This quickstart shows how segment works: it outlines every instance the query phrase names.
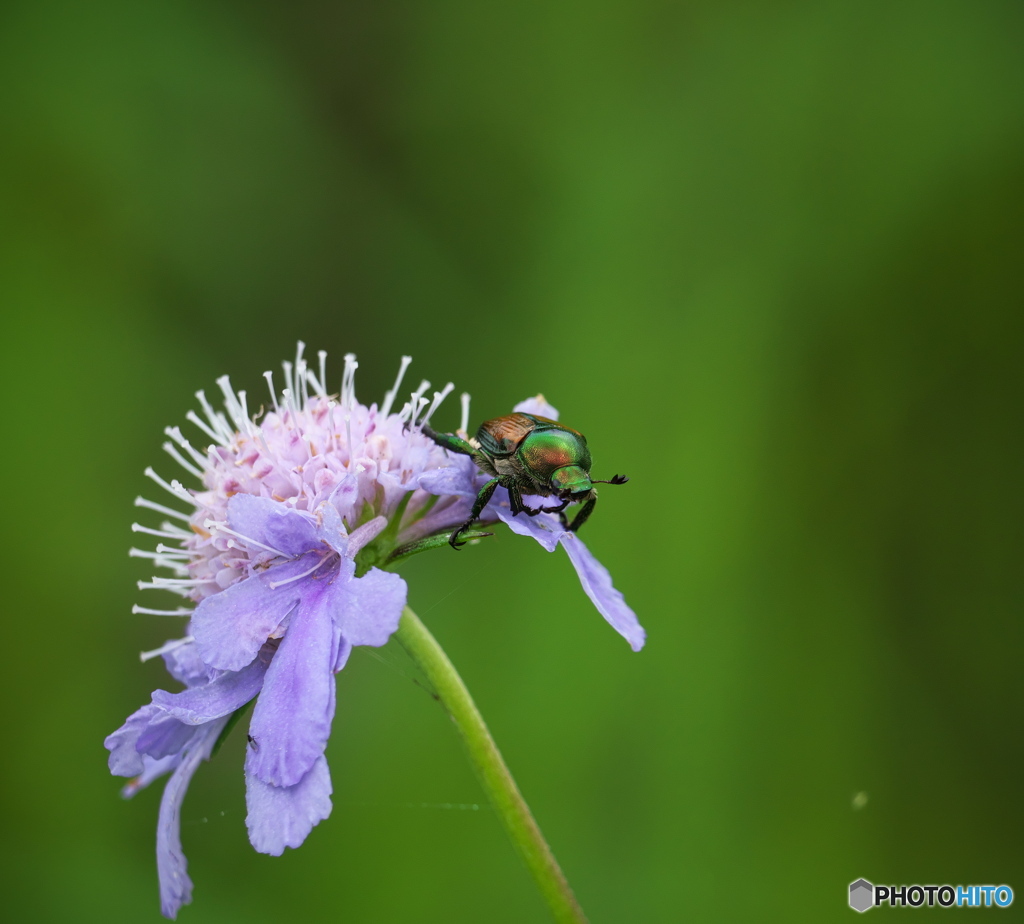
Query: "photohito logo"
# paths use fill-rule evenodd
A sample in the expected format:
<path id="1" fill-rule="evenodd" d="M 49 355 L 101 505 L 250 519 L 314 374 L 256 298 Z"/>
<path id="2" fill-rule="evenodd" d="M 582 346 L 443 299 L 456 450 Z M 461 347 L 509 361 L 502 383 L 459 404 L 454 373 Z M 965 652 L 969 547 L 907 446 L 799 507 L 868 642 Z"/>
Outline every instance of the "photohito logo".
<path id="1" fill-rule="evenodd" d="M 926 904 L 930 907 L 936 905 L 943 907 L 1007 907 L 1013 903 L 1013 889 L 1006 885 L 921 885 L 899 886 L 876 886 L 862 878 L 849 884 L 849 904 L 852 909 L 862 913 L 872 907 L 881 905 L 919 907 Z"/>

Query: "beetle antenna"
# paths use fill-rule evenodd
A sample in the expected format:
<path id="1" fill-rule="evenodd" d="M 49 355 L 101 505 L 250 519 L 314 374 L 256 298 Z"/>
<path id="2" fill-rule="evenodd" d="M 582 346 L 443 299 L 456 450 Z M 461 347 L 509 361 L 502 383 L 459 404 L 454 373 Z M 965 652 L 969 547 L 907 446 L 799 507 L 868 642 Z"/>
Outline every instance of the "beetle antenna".
<path id="1" fill-rule="evenodd" d="M 610 480 L 601 480 L 591 479 L 592 483 L 598 483 L 613 484 L 617 485 L 626 483 L 629 479 L 628 476 L 622 475 L 614 475 Z"/>

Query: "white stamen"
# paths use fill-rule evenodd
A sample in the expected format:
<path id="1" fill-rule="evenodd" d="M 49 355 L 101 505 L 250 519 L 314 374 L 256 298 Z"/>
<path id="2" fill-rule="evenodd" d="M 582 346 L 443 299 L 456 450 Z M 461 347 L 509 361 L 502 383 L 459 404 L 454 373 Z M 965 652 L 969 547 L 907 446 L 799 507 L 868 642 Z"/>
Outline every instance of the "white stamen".
<path id="1" fill-rule="evenodd" d="M 308 402 L 308 375 L 307 364 L 304 359 L 300 359 L 296 365 L 295 374 L 295 381 L 297 393 L 304 408 Z"/>
<path id="2" fill-rule="evenodd" d="M 154 589 L 197 587 L 205 584 L 216 583 L 213 578 L 166 578 L 159 576 L 155 576 L 151 578 L 150 582 L 138 581 L 137 586 L 141 589 Z"/>
<path id="3" fill-rule="evenodd" d="M 279 550 L 259 542 L 235 531 L 227 527 L 224 523 L 211 519 L 207 519 L 203 525 L 208 530 L 215 530 L 229 534 L 238 538 L 249 544 L 254 545 L 271 552 L 276 555 L 289 560 L 293 559 L 297 556 L 292 556 Z"/>
<path id="4" fill-rule="evenodd" d="M 208 463 L 206 457 L 196 450 L 190 443 L 181 433 L 179 427 L 165 427 L 164 432 L 181 447 L 186 450 L 199 467 L 205 469 Z"/>
<path id="5" fill-rule="evenodd" d="M 223 394 L 225 406 L 235 426 L 235 430 L 240 431 L 244 430 L 244 421 L 241 411 L 241 407 L 233 388 L 230 383 L 229 375 L 224 375 L 215 380 Z"/>
<path id="6" fill-rule="evenodd" d="M 186 413 L 186 419 L 193 423 L 206 433 L 209 437 L 222 446 L 228 446 L 227 442 L 221 436 L 208 426 L 208 424 L 199 417 L 194 411 L 191 410 Z"/>
<path id="7" fill-rule="evenodd" d="M 297 344 L 295 363 L 295 370 L 297 372 L 301 363 L 303 363 L 303 356 L 305 347 L 305 343 L 300 340 Z M 297 374 L 296 377 L 292 382 L 293 392 L 298 395 L 299 384 Z"/>
<path id="8" fill-rule="evenodd" d="M 173 534 L 176 538 L 185 539 L 193 538 L 193 532 L 190 530 L 185 530 L 178 526 L 167 521 L 163 521 L 159 525 L 161 529 Z"/>
<path id="9" fill-rule="evenodd" d="M 410 426 L 416 426 L 419 413 L 423 406 L 429 402 L 421 397 L 430 386 L 430 382 L 426 380 L 422 380 L 416 391 L 411 394 L 410 401 L 411 413 L 410 422 Z"/>
<path id="10" fill-rule="evenodd" d="M 293 367 L 291 362 L 284 360 L 282 364 L 284 373 L 284 378 L 285 382 L 282 391 L 282 402 L 287 410 L 293 410 L 285 396 L 289 393 L 294 394 L 294 386 L 292 372 Z"/>
<path id="11" fill-rule="evenodd" d="M 352 452 L 351 417 L 352 409 L 355 404 L 354 375 L 359 366 L 354 354 L 345 354 L 344 359 L 345 363 L 341 387 L 340 404 L 344 412 L 344 416 L 346 432 L 346 444 L 349 454 L 348 464 L 350 469 L 355 458 Z"/>
<path id="12" fill-rule="evenodd" d="M 186 538 L 190 534 L 184 531 L 159 530 L 150 528 L 134 522 L 131 527 L 133 532 L 141 532 L 163 538 L 173 539 Z M 172 524 L 164 524 L 168 527 Z"/>
<path id="13" fill-rule="evenodd" d="M 162 444 L 162 448 L 187 471 L 198 479 L 202 479 L 202 472 L 197 468 L 186 460 L 170 442 L 166 442 Z"/>
<path id="14" fill-rule="evenodd" d="M 140 590 L 151 589 L 156 589 L 165 590 L 186 598 L 190 596 L 191 592 L 188 588 L 184 588 L 171 586 L 162 586 L 145 582 L 137 582 L 137 585 Z"/>
<path id="15" fill-rule="evenodd" d="M 320 397 L 326 397 L 326 393 L 325 389 L 318 378 L 317 378 L 312 371 L 307 369 L 306 373 L 306 377 L 309 384 L 312 385 L 314 392 Z"/>
<path id="16" fill-rule="evenodd" d="M 140 660 L 144 662 L 174 650 L 195 640 L 192 636 L 187 636 L 181 639 L 168 642 L 159 648 L 149 651 L 140 653 Z"/>
<path id="17" fill-rule="evenodd" d="M 462 393 L 460 397 L 461 403 L 461 419 L 459 431 L 464 435 L 468 435 L 468 428 L 470 408 L 470 397 L 469 393 Z"/>
<path id="18" fill-rule="evenodd" d="M 133 605 L 132 610 L 133 614 L 159 615 L 174 616 L 182 616 L 191 615 L 194 611 L 190 608 L 180 607 L 172 610 L 148 608 L 137 605 Z"/>
<path id="19" fill-rule="evenodd" d="M 143 473 L 167 491 L 176 497 L 186 501 L 198 507 L 200 505 L 190 493 L 175 479 L 169 484 L 156 473 L 152 467 L 147 467 Z"/>
<path id="20" fill-rule="evenodd" d="M 268 385 L 274 408 L 275 413 L 280 413 L 280 410 L 276 394 L 273 383 L 273 375 L 272 371 L 268 370 L 263 375 Z"/>
<path id="21" fill-rule="evenodd" d="M 170 559 L 172 555 L 182 558 L 187 561 L 188 553 L 183 550 L 177 550 L 169 549 L 165 552 L 160 552 L 161 546 L 158 546 L 157 551 L 152 551 L 144 550 L 133 547 L 129 549 L 129 557 L 135 557 L 146 558 L 156 560 L 165 558 Z M 180 567 L 180 562 L 177 562 L 175 566 Z"/>
<path id="22" fill-rule="evenodd" d="M 423 379 L 420 383 L 417 389 L 412 394 L 410 400 L 414 407 L 417 404 L 418 400 L 430 387 L 430 381 Z"/>
<path id="23" fill-rule="evenodd" d="M 156 549 L 157 552 L 167 555 L 181 556 L 187 558 L 191 556 L 191 554 L 188 550 L 167 546 L 162 543 L 158 543 Z"/>
<path id="24" fill-rule="evenodd" d="M 421 425 L 417 421 L 420 413 L 429 403 L 425 397 L 421 397 L 417 399 L 416 407 L 412 415 L 411 422 L 412 426 L 417 426 Z"/>
<path id="25" fill-rule="evenodd" d="M 386 393 L 381 410 L 381 414 L 386 417 L 390 413 L 394 400 L 398 393 L 406 371 L 412 360 L 411 356 L 402 356 L 400 368 L 396 378 L 395 383 L 392 389 Z"/>
<path id="26" fill-rule="evenodd" d="M 282 389 L 282 402 L 286 410 L 294 416 L 297 412 L 297 408 L 293 398 L 293 391 L 289 388 Z"/>
<path id="27" fill-rule="evenodd" d="M 400 421 L 405 422 L 411 412 L 412 406 L 408 401 L 403 406 L 401 410 L 398 415 Z"/>
<path id="28" fill-rule="evenodd" d="M 454 388 L 454 384 L 449 381 L 441 392 L 435 392 L 429 409 L 420 423 L 421 427 L 427 424 L 430 418 L 447 396 Z"/>
<path id="29" fill-rule="evenodd" d="M 148 508 L 186 522 L 190 522 L 189 516 L 179 511 L 164 506 L 148 500 L 138 495 L 134 502 L 135 506 Z"/>
<path id="30" fill-rule="evenodd" d="M 189 573 L 186 567 L 186 562 L 180 558 L 167 556 L 158 552 L 151 552 L 135 548 L 129 549 L 129 556 L 150 559 L 156 567 L 166 568 L 181 578 L 188 577 Z"/>
<path id="31" fill-rule="evenodd" d="M 233 432 L 225 417 L 222 413 L 214 411 L 206 398 L 203 390 L 199 390 L 196 394 L 197 399 L 199 400 L 202 408 L 214 430 L 219 434 L 219 440 L 223 441 L 224 445 L 228 445 L 233 435 Z M 227 375 L 222 378 L 226 379 Z"/>
<path id="32" fill-rule="evenodd" d="M 318 351 L 319 367 L 319 372 L 318 393 L 322 396 L 326 396 L 326 362 L 327 352 L 323 350 Z"/>
<path id="33" fill-rule="evenodd" d="M 247 394 L 244 389 L 237 393 L 241 407 L 242 418 L 244 423 L 244 428 L 251 436 L 254 426 L 248 412 L 247 401 Z"/>
<path id="34" fill-rule="evenodd" d="M 333 556 L 325 555 L 319 562 L 307 571 L 302 573 L 278 582 L 269 582 L 268 587 L 272 590 L 305 577 L 311 574 L 317 570 L 327 561 Z"/>
<path id="35" fill-rule="evenodd" d="M 344 368 L 341 388 L 340 403 L 343 409 L 351 410 L 355 402 L 354 379 L 355 373 L 358 368 L 355 355 L 351 354 L 345 354 L 344 359 L 345 364 Z"/>

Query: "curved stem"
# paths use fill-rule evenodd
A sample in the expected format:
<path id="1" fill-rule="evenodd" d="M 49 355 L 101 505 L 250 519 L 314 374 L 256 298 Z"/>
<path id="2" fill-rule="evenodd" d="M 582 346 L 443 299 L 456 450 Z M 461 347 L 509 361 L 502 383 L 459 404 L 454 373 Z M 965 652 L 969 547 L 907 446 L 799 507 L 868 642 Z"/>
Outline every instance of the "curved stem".
<path id="1" fill-rule="evenodd" d="M 396 637 L 430 681 L 440 701 L 454 722 L 467 748 L 471 762 L 491 803 L 528 868 L 557 922 L 561 924 L 586 924 L 586 918 L 507 767 L 468 690 L 449 659 L 430 632 L 410 608 L 405 607 Z"/>

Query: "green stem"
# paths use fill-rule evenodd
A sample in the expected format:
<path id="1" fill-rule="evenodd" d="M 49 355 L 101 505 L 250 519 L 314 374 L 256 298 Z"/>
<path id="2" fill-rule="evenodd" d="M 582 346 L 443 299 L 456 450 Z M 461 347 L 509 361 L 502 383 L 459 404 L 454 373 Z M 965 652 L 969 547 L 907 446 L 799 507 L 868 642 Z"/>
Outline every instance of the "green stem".
<path id="1" fill-rule="evenodd" d="M 471 762 L 491 803 L 528 868 L 557 922 L 561 924 L 586 924 L 586 918 L 507 767 L 468 690 L 445 653 L 431 633 L 410 608 L 405 607 L 396 637 L 430 681 L 440 701 L 456 725 L 468 750 Z"/>

